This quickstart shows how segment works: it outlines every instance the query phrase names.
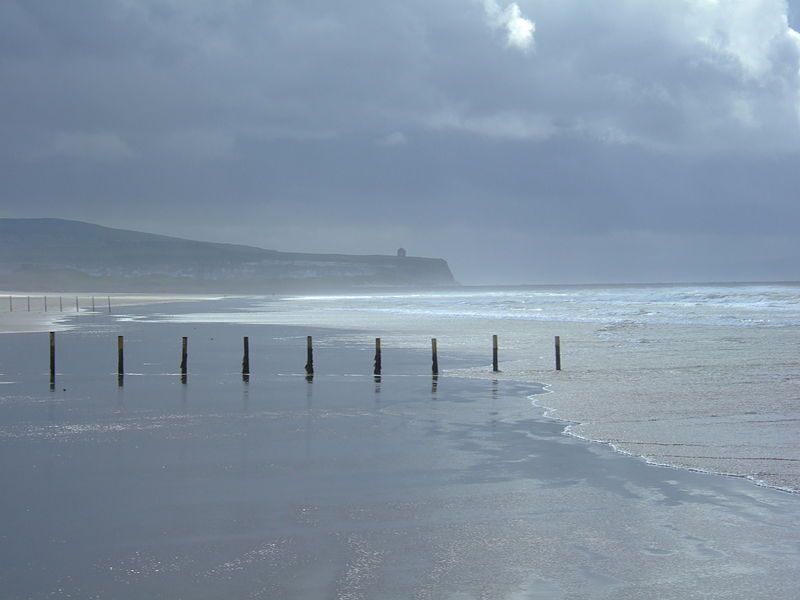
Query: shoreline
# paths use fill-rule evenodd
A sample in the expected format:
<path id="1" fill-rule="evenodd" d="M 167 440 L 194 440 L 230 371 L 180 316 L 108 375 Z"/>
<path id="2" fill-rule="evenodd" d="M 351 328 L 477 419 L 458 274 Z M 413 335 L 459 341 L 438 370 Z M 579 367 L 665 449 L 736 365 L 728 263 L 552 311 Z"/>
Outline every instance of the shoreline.
<path id="1" fill-rule="evenodd" d="M 543 389 L 540 394 L 533 394 L 528 397 L 532 405 L 541 410 L 543 418 L 552 420 L 564 425 L 563 435 L 590 443 L 608 447 L 614 452 L 640 461 L 650 466 L 688 472 L 745 480 L 757 486 L 796 496 L 800 495 L 800 489 L 779 486 L 746 474 L 732 473 L 679 465 L 656 461 L 646 455 L 638 454 L 620 447 L 612 441 L 587 437 L 573 431 L 571 427 L 583 425 L 578 422 L 570 419 L 556 416 L 552 413 L 558 410 L 540 402 L 539 397 L 543 398 L 554 392 L 549 384 L 541 384 Z M 518 383 L 525 383 L 519 379 Z"/>
<path id="2" fill-rule="evenodd" d="M 651 466 L 745 480 L 754 485 L 792 495 L 800 496 L 800 487 L 793 487 L 780 485 L 747 473 L 740 473 L 659 461 L 647 455 L 623 448 L 618 442 L 601 438 L 595 438 L 575 432 L 575 428 L 584 427 L 590 423 L 577 420 L 568 416 L 556 416 L 562 409 L 544 403 L 544 398 L 552 395 L 565 393 L 564 389 L 558 390 L 558 382 L 547 383 L 543 381 L 533 380 L 520 376 L 512 375 L 508 377 L 503 377 L 502 380 L 525 385 L 530 384 L 543 386 L 543 392 L 528 398 L 534 406 L 542 411 L 542 417 L 564 425 L 563 435 L 591 443 L 608 447 L 616 453 L 634 458 Z M 489 380 L 497 377 L 497 373 L 486 372 L 482 375 L 477 373 L 466 376 L 462 374 L 453 376 L 469 379 Z"/>

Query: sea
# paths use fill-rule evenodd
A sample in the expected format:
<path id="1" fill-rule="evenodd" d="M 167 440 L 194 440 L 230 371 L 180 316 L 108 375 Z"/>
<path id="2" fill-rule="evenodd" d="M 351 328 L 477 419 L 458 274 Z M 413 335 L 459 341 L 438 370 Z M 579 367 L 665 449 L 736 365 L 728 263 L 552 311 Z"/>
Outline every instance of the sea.
<path id="1" fill-rule="evenodd" d="M 544 384 L 549 393 L 529 398 L 552 418 L 564 421 L 566 434 L 605 444 L 658 465 L 745 477 L 756 483 L 792 492 L 800 491 L 800 283 L 473 287 L 427 292 L 397 292 L 250 298 L 245 305 L 232 309 L 209 304 L 209 311 L 141 316 L 134 318 L 189 323 L 280 324 L 334 329 L 330 344 L 366 344 L 381 336 L 383 348 L 430 349 L 431 338 L 436 338 L 442 375 Z M 499 374 L 491 371 L 493 334 L 499 338 Z M 555 335 L 560 337 L 562 369 L 555 371 Z"/>

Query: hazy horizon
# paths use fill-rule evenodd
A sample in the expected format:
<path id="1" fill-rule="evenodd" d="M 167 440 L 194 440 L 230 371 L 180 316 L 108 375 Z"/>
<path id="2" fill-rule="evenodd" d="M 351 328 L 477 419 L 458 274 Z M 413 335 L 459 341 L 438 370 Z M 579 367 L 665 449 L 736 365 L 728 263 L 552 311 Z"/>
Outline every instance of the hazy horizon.
<path id="1" fill-rule="evenodd" d="M 1 217 L 55 217 L 192 239 L 307 253 L 392 254 L 402 246 L 412 255 L 445 258 L 460 284 L 538 284 L 765 281 L 800 280 L 800 206 L 795 195 L 800 186 L 800 0 L 609 2 L 601 8 L 577 1 L 505 0 L 303 3 L 77 1 L 69 3 L 7 1 L 0 6 L 0 111 Z"/>
<path id="2" fill-rule="evenodd" d="M 800 285 L 800 280 L 734 280 L 658 281 L 649 280 L 625 281 L 554 281 L 529 282 L 521 281 L 494 283 L 470 282 L 461 282 L 454 272 L 455 283 L 459 288 L 492 289 L 515 288 L 581 287 L 621 287 L 630 286 L 634 287 L 698 285 L 723 286 L 730 285 L 734 286 L 759 285 Z M 195 241 L 215 243 L 220 243 L 224 245 L 241 245 L 236 242 L 231 242 L 185 238 L 163 234 L 156 234 L 187 241 Z M 248 246 L 258 249 L 282 252 L 293 254 L 301 251 L 264 248 L 257 246 Z M 395 252 L 384 252 L 370 255 L 353 254 L 352 256 L 383 256 L 390 257 L 394 256 Z M 443 259 L 447 262 L 447 256 L 440 257 L 418 257 L 423 258 Z M 34 219 L 47 220 L 61 220 L 44 217 Z M 435 291 L 439 286 L 435 284 L 429 288 Z M 333 286 L 330 293 L 334 293 L 339 287 Z M 168 294 L 171 289 L 167 286 L 163 291 Z M 75 222 L 98 225 L 90 222 L 77 221 Z M 140 233 L 150 234 L 155 232 L 141 231 Z M 117 228 L 123 231 L 130 231 L 123 228 Z M 326 294 L 323 290 L 319 294 Z"/>

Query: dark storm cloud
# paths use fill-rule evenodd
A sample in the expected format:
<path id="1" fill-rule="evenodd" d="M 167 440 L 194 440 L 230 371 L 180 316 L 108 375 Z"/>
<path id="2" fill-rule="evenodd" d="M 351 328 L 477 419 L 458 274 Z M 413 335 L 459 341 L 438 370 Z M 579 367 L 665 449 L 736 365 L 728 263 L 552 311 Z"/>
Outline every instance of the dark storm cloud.
<path id="1" fill-rule="evenodd" d="M 797 23 L 797 4 L 773 0 L 685 0 L 591 3 L 576 0 L 352 2 L 77 1 L 66 3 L 27 1 L 0 3 L 0 169 L 3 216 L 62 216 L 167 233 L 292 250 L 388 252 L 403 244 L 415 253 L 446 256 L 461 280 L 700 279 L 796 278 L 800 247 L 793 234 L 797 208 L 800 90 L 800 38 L 786 23 Z"/>

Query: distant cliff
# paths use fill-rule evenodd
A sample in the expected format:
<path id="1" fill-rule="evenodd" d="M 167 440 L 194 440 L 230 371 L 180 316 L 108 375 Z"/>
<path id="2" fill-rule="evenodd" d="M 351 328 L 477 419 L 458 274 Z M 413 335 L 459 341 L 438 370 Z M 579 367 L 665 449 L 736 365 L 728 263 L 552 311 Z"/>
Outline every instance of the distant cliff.
<path id="1" fill-rule="evenodd" d="M 372 255 L 350 255 L 287 253 L 247 246 L 204 242 L 105 227 L 84 222 L 56 219 L 0 219 L 0 289 L 55 291 L 101 290 L 105 291 L 150 292 L 168 291 L 232 293 L 266 293 L 299 290 L 345 289 L 356 287 L 423 287 L 455 285 L 454 280 L 446 261 L 442 259 Z"/>

